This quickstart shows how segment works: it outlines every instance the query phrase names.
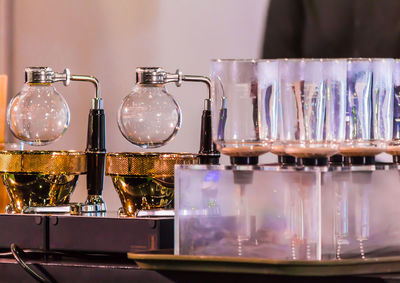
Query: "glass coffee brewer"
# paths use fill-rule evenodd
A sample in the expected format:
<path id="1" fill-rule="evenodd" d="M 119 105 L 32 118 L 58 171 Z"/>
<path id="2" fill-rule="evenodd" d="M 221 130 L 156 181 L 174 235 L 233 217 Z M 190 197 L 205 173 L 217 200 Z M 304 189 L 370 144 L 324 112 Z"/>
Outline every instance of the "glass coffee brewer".
<path id="1" fill-rule="evenodd" d="M 25 143 L 36 146 L 46 145 L 59 139 L 66 130 L 69 124 L 69 108 L 64 98 L 55 88 L 52 84 L 62 81 L 67 87 L 71 81 L 83 81 L 92 83 L 95 87 L 96 91 L 89 114 L 87 144 L 85 152 L 71 151 L 42 151 L 34 150 L 0 151 L 0 171 L 11 202 L 8 208 L 8 213 L 43 213 L 62 212 L 66 213 L 105 212 L 106 207 L 102 197 L 104 174 L 105 146 L 105 118 L 100 95 L 98 80 L 93 76 L 74 75 L 66 68 L 63 73 L 54 72 L 50 67 L 30 67 L 25 69 L 25 83 L 21 91 L 10 101 L 7 112 L 7 121 L 12 134 L 17 138 Z M 74 189 L 79 175 L 87 173 L 87 184 L 88 196 L 85 203 L 70 205 L 69 198 Z"/>
<path id="2" fill-rule="evenodd" d="M 213 134 L 215 142 L 222 153 L 230 156 L 232 166 L 196 166 L 182 165 L 176 167 L 175 232 L 175 254 L 213 255 L 248 257 L 260 257 L 302 259 L 319 259 L 321 250 L 318 234 L 321 223 L 316 205 L 320 196 L 320 190 L 315 181 L 315 174 L 306 174 L 296 171 L 295 166 L 287 169 L 278 165 L 258 165 L 258 156 L 269 151 L 273 145 L 277 150 L 284 145 L 279 132 L 279 113 L 284 114 L 279 110 L 282 99 L 279 95 L 278 61 L 270 60 L 214 60 L 211 64 L 211 76 L 213 88 Z M 295 197 L 287 184 L 287 180 L 298 180 L 307 185 Z M 274 152 L 285 154 L 282 150 Z"/>
<path id="3" fill-rule="evenodd" d="M 213 88 L 213 118 L 214 140 L 222 151 L 227 147 L 243 147 L 249 156 L 249 142 L 258 142 L 262 145 L 284 144 L 284 154 L 290 153 L 300 162 L 289 166 L 285 164 L 252 165 L 248 162 L 226 166 L 181 165 L 176 167 L 175 228 L 175 254 L 186 255 L 207 255 L 253 257 L 272 259 L 306 260 L 358 258 L 363 259 L 400 252 L 399 226 L 392 216 L 400 216 L 396 201 L 400 194 L 398 190 L 399 181 L 397 164 L 358 163 L 356 158 L 347 158 L 351 163 L 329 163 L 328 158 L 337 153 L 347 154 L 346 148 L 350 146 L 356 151 L 367 147 L 383 149 L 390 142 L 392 117 L 390 83 L 392 71 L 379 72 L 386 70 L 392 60 L 366 59 L 375 82 L 369 88 L 370 93 L 354 93 L 352 83 L 352 69 L 349 65 L 355 59 L 288 59 L 278 61 L 279 77 L 274 81 L 278 90 L 275 102 L 265 106 L 265 94 L 271 93 L 267 88 L 259 87 L 258 75 L 267 79 L 268 75 L 254 74 L 263 60 L 216 60 L 211 63 L 211 73 Z M 267 131 L 268 121 L 278 121 L 274 115 L 279 112 L 278 104 L 282 107 L 283 126 L 275 125 L 281 132 L 273 138 L 261 135 Z M 350 129 L 355 129 L 350 123 L 357 123 L 369 131 L 365 137 L 349 136 Z M 241 71 L 247 75 L 237 80 L 238 86 L 230 87 L 230 83 Z M 248 132 L 256 133 L 254 125 L 260 125 L 259 134 L 245 136 Z M 369 84 L 359 83 L 356 90 L 363 90 Z M 358 113 L 354 107 L 364 107 Z M 365 122 L 372 127 L 365 128 Z M 359 119 L 369 117 L 367 121 Z M 357 78 L 364 78 L 361 73 Z"/>
<path id="4" fill-rule="evenodd" d="M 182 74 L 179 70 L 174 73 L 169 73 L 158 67 L 138 67 L 136 71 L 136 83 L 129 95 L 124 98 L 118 113 L 118 123 L 120 131 L 128 141 L 142 148 L 156 148 L 164 145 L 175 136 L 181 125 L 181 112 L 178 104 L 165 88 L 165 84 L 173 82 L 179 87 L 184 81 L 193 82 L 200 82 L 207 85 L 210 96 L 206 99 L 201 121 L 200 150 L 198 154 L 180 153 L 144 152 L 107 153 L 106 161 L 106 174 L 112 177 L 113 183 L 122 203 L 120 214 L 133 217 L 142 216 L 173 216 L 174 182 L 174 165 L 179 164 L 219 164 L 219 153 L 212 142 L 211 127 L 211 101 L 210 82 L 207 77 Z"/>
<path id="5" fill-rule="evenodd" d="M 400 163 L 400 60 L 396 59 L 393 64 L 393 78 L 392 76 L 393 82 L 393 130 L 392 141 L 388 145 L 386 149 L 387 153 L 393 155 L 393 163 Z"/>
<path id="6" fill-rule="evenodd" d="M 336 203 L 335 224 L 336 258 L 341 260 L 342 254 L 351 253 L 357 254 L 355 247 L 358 243 L 359 255 L 363 260 L 366 256 L 366 243 L 371 243 L 371 223 L 376 215 L 371 215 L 376 201 L 371 201 L 376 189 L 370 185 L 382 172 L 373 172 L 377 167 L 367 168 L 375 163 L 375 155 L 384 152 L 392 134 L 393 108 L 393 59 L 388 58 L 384 59 L 348 59 L 347 78 L 346 140 L 340 147 L 340 153 L 344 158 L 344 163 L 354 169 L 349 175 L 349 179 L 344 176 L 338 176 L 338 180 L 334 198 Z M 355 170 L 359 165 L 368 166 L 363 170 Z M 389 178 L 393 171 L 388 170 L 385 175 Z M 354 231 L 349 230 L 353 226 Z"/>
<path id="7" fill-rule="evenodd" d="M 287 59 L 280 62 L 280 94 L 282 103 L 283 133 L 282 137 L 285 148 L 285 153 L 297 158 L 299 162 L 305 165 L 327 165 L 329 157 L 337 153 L 339 149 L 339 146 L 344 139 L 345 129 L 345 109 L 346 61 L 334 59 Z"/>
<path id="8" fill-rule="evenodd" d="M 254 172 L 248 169 L 253 165 L 257 165 L 259 156 L 270 151 L 272 143 L 271 137 L 277 137 L 277 109 L 278 105 L 277 86 L 277 62 L 268 60 L 226 60 L 218 59 L 211 62 L 211 77 L 213 89 L 213 137 L 218 149 L 224 154 L 230 157 L 230 161 L 233 166 L 249 166 L 242 170 L 233 170 L 233 185 L 235 193 L 239 198 L 234 201 L 237 212 L 237 238 L 230 243 L 236 249 L 237 255 L 242 256 L 246 254 L 245 246 L 254 239 L 250 235 L 254 229 L 254 218 L 249 212 L 251 201 L 248 195 L 248 191 L 254 181 Z M 204 197 L 210 196 L 211 200 L 204 200 L 211 208 L 219 206 L 209 189 L 203 189 Z M 279 144 L 274 144 L 275 148 L 279 148 Z"/>
<path id="9" fill-rule="evenodd" d="M 270 117 L 276 118 L 273 115 L 269 116 L 269 111 L 274 112 L 277 107 L 277 75 L 275 66 L 277 62 L 270 61 L 250 60 L 224 60 L 218 59 L 211 62 L 212 68 L 211 76 L 213 91 L 213 126 L 214 140 L 221 153 L 229 156 L 232 164 L 258 164 L 258 156 L 270 152 L 271 146 L 271 142 L 270 137 L 277 134 L 277 129 L 270 126 L 276 125 L 275 121 L 270 122 Z"/>
<path id="10" fill-rule="evenodd" d="M 348 59 L 348 71 L 347 75 L 348 85 L 346 120 L 346 140 L 341 146 L 339 151 L 345 158 L 347 163 L 354 164 L 374 164 L 376 155 L 385 151 L 387 144 L 391 139 L 392 134 L 393 106 L 393 59 Z"/>

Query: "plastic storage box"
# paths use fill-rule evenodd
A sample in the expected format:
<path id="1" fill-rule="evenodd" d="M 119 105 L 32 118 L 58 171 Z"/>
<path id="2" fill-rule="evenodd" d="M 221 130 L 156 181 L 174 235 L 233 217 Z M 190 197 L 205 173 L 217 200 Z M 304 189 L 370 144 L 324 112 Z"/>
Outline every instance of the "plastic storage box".
<path id="1" fill-rule="evenodd" d="M 308 260 L 354 258 L 361 258 L 400 254 L 400 204 L 400 177 L 397 165 L 378 164 L 369 166 L 290 167 L 270 166 L 226 166 L 184 165 L 175 167 L 175 254 L 186 255 L 209 255 L 250 257 L 274 259 L 297 259 Z"/>

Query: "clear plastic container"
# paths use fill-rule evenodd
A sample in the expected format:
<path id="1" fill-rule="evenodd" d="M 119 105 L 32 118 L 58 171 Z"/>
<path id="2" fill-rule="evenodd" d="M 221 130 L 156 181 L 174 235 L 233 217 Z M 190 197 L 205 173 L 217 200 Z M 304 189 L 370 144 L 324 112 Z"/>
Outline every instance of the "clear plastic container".
<path id="1" fill-rule="evenodd" d="M 277 166 L 224 166 L 178 165 L 175 170 L 175 254 L 190 255 L 229 256 L 274 259 L 298 260 L 341 259 L 365 259 L 397 255 L 400 251 L 400 228 L 398 221 L 400 214 L 399 166 L 383 164 L 358 166 L 285 167 Z"/>
<path id="2" fill-rule="evenodd" d="M 175 166 L 175 173 L 176 195 L 175 200 L 175 254 L 190 255 L 205 255 L 281 259 L 295 259 L 314 260 L 321 259 L 321 232 L 320 203 L 321 184 L 315 172 L 299 172 L 295 168 L 283 169 L 279 166 L 212 166 L 194 165 L 192 166 Z"/>
<path id="3" fill-rule="evenodd" d="M 213 113 L 213 139 L 221 153 L 235 157 L 240 156 L 244 157 L 253 156 L 258 156 L 267 152 L 270 150 L 271 138 L 277 134 L 276 110 L 278 106 L 277 94 L 278 86 L 278 62 L 271 60 L 224 60 L 218 59 L 211 62 L 211 72 L 213 103 L 212 109 Z"/>
<path id="4" fill-rule="evenodd" d="M 378 165 L 374 166 L 354 166 L 348 167 L 349 171 L 344 166 L 341 170 L 322 173 L 322 195 L 321 199 L 322 215 L 322 259 L 340 259 L 355 258 L 364 259 L 389 256 L 399 253 L 400 247 L 399 226 L 396 221 L 397 217 L 400 213 L 400 208 L 396 201 L 399 194 L 399 176 L 398 167 L 393 165 Z"/>

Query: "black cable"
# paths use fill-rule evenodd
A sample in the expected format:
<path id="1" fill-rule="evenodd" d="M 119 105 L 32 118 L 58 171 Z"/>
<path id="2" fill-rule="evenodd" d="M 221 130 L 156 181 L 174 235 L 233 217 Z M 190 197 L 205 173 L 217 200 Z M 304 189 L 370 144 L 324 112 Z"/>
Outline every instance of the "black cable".
<path id="1" fill-rule="evenodd" d="M 11 251 L 12 254 L 19 265 L 30 275 L 36 280 L 39 282 L 47 283 L 51 283 L 51 281 L 41 276 L 32 269 L 22 260 L 21 255 L 24 255 L 24 251 L 17 246 L 13 243 L 12 243 L 10 247 Z"/>
<path id="2" fill-rule="evenodd" d="M 46 274 L 45 270 L 40 270 L 47 276 L 43 277 L 36 272 L 26 264 L 22 257 L 28 257 L 28 255 L 35 256 L 45 255 L 50 256 L 56 256 L 86 259 L 92 260 L 107 259 L 112 259 L 117 260 L 126 259 L 126 254 L 122 257 L 118 254 L 106 254 L 88 253 L 69 251 L 70 252 L 60 251 L 52 251 L 32 250 L 30 249 L 24 250 L 19 247 L 13 242 L 10 247 L 11 252 L 0 252 L 0 258 L 14 257 L 18 264 L 32 277 L 39 282 L 51 283 L 56 281 L 54 279 L 50 280 L 49 277 L 51 278 L 50 274 Z"/>
<path id="3" fill-rule="evenodd" d="M 13 256 L 12 253 L 13 252 L 3 252 L 5 253 L 0 253 L 0 258 L 3 257 L 7 258 L 8 257 Z"/>
<path id="4" fill-rule="evenodd" d="M 57 256 L 84 259 L 126 259 L 126 255 L 124 254 L 122 255 L 117 253 L 113 254 L 101 253 L 90 253 L 75 251 L 47 251 L 39 250 L 25 249 L 21 249 L 20 247 L 16 247 L 23 253 L 24 256 L 32 255 L 33 256 L 44 256 L 42 255 L 51 256 Z M 0 258 L 12 258 L 13 256 L 12 252 L 0 252 Z"/>

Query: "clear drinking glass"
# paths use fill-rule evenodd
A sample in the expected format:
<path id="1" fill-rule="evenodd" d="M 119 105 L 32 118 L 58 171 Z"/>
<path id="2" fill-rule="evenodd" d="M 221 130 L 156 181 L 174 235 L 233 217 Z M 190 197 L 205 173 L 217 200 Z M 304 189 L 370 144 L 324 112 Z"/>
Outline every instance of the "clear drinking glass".
<path id="1" fill-rule="evenodd" d="M 280 84 L 283 113 L 284 133 L 283 139 L 285 144 L 285 152 L 290 155 L 300 158 L 315 158 L 328 157 L 336 153 L 344 137 L 345 122 L 344 118 L 345 104 L 346 65 L 344 60 L 334 59 L 285 59 L 281 64 L 279 69 L 280 75 Z"/>
<path id="2" fill-rule="evenodd" d="M 213 139 L 221 153 L 235 157 L 240 156 L 244 157 L 253 156 L 258 156 L 269 151 L 271 138 L 277 134 L 276 121 L 277 117 L 270 116 L 271 113 L 275 113 L 278 104 L 277 95 L 277 88 L 278 84 L 277 77 L 277 62 L 268 60 L 224 60 L 218 59 L 211 62 L 211 72 L 213 103 L 212 110 L 215 115 L 213 115 Z"/>
<path id="3" fill-rule="evenodd" d="M 264 115 L 261 120 L 261 128 L 260 130 L 265 132 L 264 135 L 268 137 L 271 142 L 271 153 L 278 155 L 278 156 L 285 155 L 284 145 L 281 139 L 281 136 L 283 132 L 282 105 L 279 86 L 279 68 L 280 60 L 267 60 L 258 62 L 260 71 L 263 75 L 260 79 L 265 90 L 262 94 L 262 98 L 261 102 L 262 106 L 261 108 L 266 110 L 262 114 Z"/>
<path id="4" fill-rule="evenodd" d="M 325 135 L 325 139 L 336 144 L 342 143 L 345 139 L 345 126 L 346 100 L 347 78 L 347 63 L 346 59 L 323 59 L 324 93 L 326 101 Z"/>
<path id="5" fill-rule="evenodd" d="M 346 141 L 340 148 L 340 154 L 347 156 L 374 156 L 384 151 L 387 143 L 391 140 L 392 133 L 393 101 L 392 93 L 393 91 L 392 74 L 393 70 L 393 59 L 361 59 L 348 59 L 347 82 L 347 101 L 346 126 Z"/>
<path id="6" fill-rule="evenodd" d="M 396 59 L 393 63 L 393 121 L 393 129 L 392 140 L 387 147 L 386 152 L 395 156 L 400 156 L 400 59 Z"/>

